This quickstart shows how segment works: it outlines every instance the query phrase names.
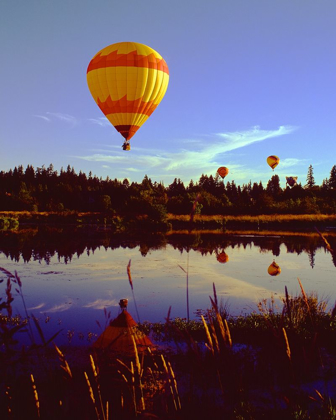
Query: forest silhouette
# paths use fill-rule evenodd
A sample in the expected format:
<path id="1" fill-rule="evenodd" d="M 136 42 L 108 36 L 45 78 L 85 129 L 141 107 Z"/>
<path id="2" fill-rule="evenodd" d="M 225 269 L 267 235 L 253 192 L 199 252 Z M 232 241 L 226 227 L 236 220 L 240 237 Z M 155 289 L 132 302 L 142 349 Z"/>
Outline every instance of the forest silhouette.
<path id="1" fill-rule="evenodd" d="M 292 187 L 281 188 L 279 175 L 274 174 L 265 186 L 260 182 L 237 185 L 234 180 L 226 182 L 218 176 L 202 174 L 197 182 L 192 180 L 186 186 L 178 177 L 167 187 L 162 182 L 152 181 L 146 174 L 140 183 L 114 179 L 93 176 L 91 172 L 87 175 L 81 171 L 77 173 L 69 164 L 66 170 L 61 169 L 59 173 L 51 165 L 35 169 L 30 164 L 24 169 L 22 165 L 8 171 L 0 171 L 0 211 L 61 212 L 67 211 L 96 212 L 119 215 L 125 218 L 131 218 L 135 215 L 145 215 L 150 219 L 160 221 L 164 220 L 167 213 L 182 215 L 191 213 L 194 204 L 195 214 L 214 215 L 297 214 L 336 214 L 336 164 L 332 167 L 329 177 L 323 180 L 322 185 L 316 185 L 311 164 L 308 169 L 305 185 L 299 183 Z"/>

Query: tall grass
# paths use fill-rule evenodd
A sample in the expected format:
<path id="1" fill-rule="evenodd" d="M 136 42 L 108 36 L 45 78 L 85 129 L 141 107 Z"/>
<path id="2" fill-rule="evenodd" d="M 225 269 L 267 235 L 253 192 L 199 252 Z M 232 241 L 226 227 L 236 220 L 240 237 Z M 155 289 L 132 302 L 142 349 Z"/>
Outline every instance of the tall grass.
<path id="1" fill-rule="evenodd" d="M 149 351 L 147 356 L 139 353 L 133 336 L 134 355 L 131 359 L 122 355 L 114 357 L 88 349 L 83 365 L 73 365 L 68 362 L 67 349 L 60 349 L 55 342 L 53 348 L 47 351 L 47 346 L 57 339 L 46 339 L 32 314 L 27 314 L 27 319 L 14 331 L 7 321 L 13 317 L 12 303 L 15 296 L 12 285 L 17 289 L 16 294 L 24 299 L 21 281 L 17 273 L 13 274 L 3 269 L 2 273 L 7 279 L 5 286 L 5 299 L 0 302 L 0 310 L 8 314 L 6 320 L 0 318 L 1 333 L 0 362 L 2 373 L 0 381 L 0 418 L 9 419 L 99 419 L 103 420 L 144 418 L 148 417 L 164 419 L 204 418 L 221 419 L 301 418 L 324 419 L 335 418 L 336 406 L 334 393 L 328 391 L 328 385 L 336 383 L 336 374 L 334 363 L 336 356 L 336 308 L 326 312 L 326 302 L 320 301 L 316 294 L 306 294 L 303 281 L 299 278 L 300 294 L 292 297 L 286 288 L 284 298 L 276 302 L 274 297 L 260 302 L 256 311 L 246 316 L 231 317 L 226 306 L 221 305 L 214 283 L 209 308 L 200 313 L 200 322 L 177 319 L 171 320 L 169 311 L 161 332 L 170 341 L 181 342 L 185 345 L 174 349 L 164 346 L 157 352 Z M 32 340 L 31 349 L 40 348 L 29 361 L 30 348 L 23 353 L 14 343 L 16 334 L 26 329 Z M 155 325 L 147 325 L 149 331 L 154 332 Z"/>

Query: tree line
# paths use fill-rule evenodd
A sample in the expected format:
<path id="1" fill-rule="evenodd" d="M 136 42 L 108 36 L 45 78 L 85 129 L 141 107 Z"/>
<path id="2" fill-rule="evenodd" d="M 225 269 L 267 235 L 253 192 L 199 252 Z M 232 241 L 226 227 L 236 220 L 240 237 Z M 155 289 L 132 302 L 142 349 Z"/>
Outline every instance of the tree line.
<path id="1" fill-rule="evenodd" d="M 234 180 L 226 182 L 218 176 L 202 174 L 198 181 L 191 180 L 187 186 L 178 177 L 167 187 L 161 182 L 152 181 L 146 174 L 140 183 L 114 179 L 93 176 L 91 172 L 87 175 L 81 171 L 77 173 L 69 164 L 66 170 L 55 171 L 51 163 L 48 167 L 43 166 L 36 169 L 29 164 L 25 170 L 22 165 L 8 171 L 0 171 L 0 211 L 62 212 L 67 211 L 92 212 L 104 212 L 119 215 L 125 218 L 135 215 L 146 215 L 154 220 L 162 220 L 167 213 L 178 214 L 189 214 L 193 211 L 196 214 L 210 215 L 221 214 L 239 215 L 244 214 L 331 214 L 336 212 L 336 164 L 332 167 L 329 178 L 324 179 L 321 186 L 315 183 L 312 164 L 308 168 L 306 185 L 299 183 L 292 187 L 281 188 L 279 175 L 273 175 L 265 186 L 260 182 L 237 185 Z"/>

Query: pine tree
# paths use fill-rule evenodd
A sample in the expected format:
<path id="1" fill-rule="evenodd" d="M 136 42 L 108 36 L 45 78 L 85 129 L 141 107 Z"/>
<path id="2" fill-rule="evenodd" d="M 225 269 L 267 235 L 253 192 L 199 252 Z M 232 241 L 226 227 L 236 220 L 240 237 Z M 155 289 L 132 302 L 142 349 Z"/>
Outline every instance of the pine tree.
<path id="1" fill-rule="evenodd" d="M 336 165 L 334 165 L 331 170 L 329 180 L 329 188 L 333 188 L 336 189 Z"/>
<path id="2" fill-rule="evenodd" d="M 281 192 L 280 181 L 280 179 L 278 175 L 273 175 L 271 179 L 268 182 L 266 189 L 267 193 L 272 195 L 274 198 L 274 196 L 278 196 Z"/>
<path id="3" fill-rule="evenodd" d="M 315 184 L 315 182 L 313 174 L 313 168 L 311 164 L 308 169 L 307 178 L 307 183 L 305 187 L 308 188 L 312 188 Z"/>

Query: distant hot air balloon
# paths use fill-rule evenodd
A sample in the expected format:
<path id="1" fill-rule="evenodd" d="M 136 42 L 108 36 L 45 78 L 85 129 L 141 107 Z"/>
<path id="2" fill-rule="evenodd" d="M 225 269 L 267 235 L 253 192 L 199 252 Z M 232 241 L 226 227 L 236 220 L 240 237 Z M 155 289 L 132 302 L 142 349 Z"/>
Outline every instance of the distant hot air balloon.
<path id="1" fill-rule="evenodd" d="M 219 167 L 217 171 L 218 175 L 222 177 L 224 180 L 225 176 L 227 176 L 229 172 L 229 169 L 226 167 Z"/>
<path id="2" fill-rule="evenodd" d="M 279 265 L 274 261 L 273 262 L 268 268 L 268 274 L 272 276 L 276 276 L 280 274 L 281 273 L 281 269 Z"/>
<path id="3" fill-rule="evenodd" d="M 119 42 L 106 47 L 97 53 L 89 63 L 87 71 L 87 81 L 89 89 L 95 101 L 108 120 L 125 139 L 123 150 L 130 150 L 129 141 L 132 137 L 154 111 L 164 96 L 168 86 L 169 78 L 169 71 L 166 63 L 159 53 L 145 45 L 133 42 Z"/>
<path id="4" fill-rule="evenodd" d="M 268 165 L 274 170 L 277 165 L 278 165 L 280 161 L 279 157 L 275 156 L 276 155 L 272 155 L 268 157 L 267 160 Z"/>
<path id="5" fill-rule="evenodd" d="M 221 253 L 217 255 L 217 261 L 223 264 L 224 263 L 228 262 L 229 260 L 229 258 L 227 254 L 223 251 Z"/>
<path id="6" fill-rule="evenodd" d="M 297 181 L 298 177 L 287 177 L 286 175 L 286 184 L 287 184 L 291 187 L 295 186 L 297 183 Z"/>

